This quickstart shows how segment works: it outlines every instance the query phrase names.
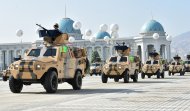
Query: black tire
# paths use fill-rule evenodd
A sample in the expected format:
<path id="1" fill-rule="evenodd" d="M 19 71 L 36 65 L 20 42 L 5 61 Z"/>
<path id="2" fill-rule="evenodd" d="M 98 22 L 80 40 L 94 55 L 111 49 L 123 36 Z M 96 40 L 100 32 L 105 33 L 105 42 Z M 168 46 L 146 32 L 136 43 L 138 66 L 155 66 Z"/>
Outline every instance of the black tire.
<path id="1" fill-rule="evenodd" d="M 138 71 L 135 71 L 134 75 L 133 76 L 133 82 L 138 82 Z"/>
<path id="2" fill-rule="evenodd" d="M 147 75 L 149 79 L 150 77 L 151 79 L 151 75 Z"/>
<path id="3" fill-rule="evenodd" d="M 3 81 L 7 81 L 7 77 L 5 76 L 2 77 Z"/>
<path id="4" fill-rule="evenodd" d="M 156 71 L 157 79 L 159 79 L 161 75 L 160 71 L 158 69 L 157 73 Z"/>
<path id="5" fill-rule="evenodd" d="M 102 79 L 102 83 L 107 83 L 108 79 L 108 77 L 103 73 L 101 77 Z"/>
<path id="6" fill-rule="evenodd" d="M 57 91 L 58 85 L 58 80 L 57 73 L 54 71 L 48 71 L 48 72 L 45 76 L 43 86 L 47 93 L 55 93 Z"/>
<path id="7" fill-rule="evenodd" d="M 9 85 L 11 92 L 16 93 L 20 93 L 21 92 L 23 87 L 23 83 L 22 80 L 18 79 L 14 79 L 14 77 L 12 76 L 10 76 L 9 81 Z"/>
<path id="8" fill-rule="evenodd" d="M 89 75 L 92 76 L 92 74 Z"/>
<path id="9" fill-rule="evenodd" d="M 124 83 L 129 83 L 129 75 L 128 71 L 125 71 L 124 74 Z"/>
<path id="10" fill-rule="evenodd" d="M 181 70 L 180 72 L 180 76 L 184 76 L 184 74 L 185 72 Z"/>
<path id="11" fill-rule="evenodd" d="M 115 82 L 119 82 L 119 78 L 115 77 L 114 80 Z"/>
<path id="12" fill-rule="evenodd" d="M 144 79 L 145 79 L 145 73 L 141 73 L 141 78 Z"/>
<path id="13" fill-rule="evenodd" d="M 164 72 L 162 73 L 161 74 L 161 78 L 164 78 L 165 76 Z"/>
<path id="14" fill-rule="evenodd" d="M 80 90 L 82 86 L 82 76 L 81 71 L 76 71 L 74 79 L 72 80 L 72 84 L 73 90 Z"/>
<path id="15" fill-rule="evenodd" d="M 169 70 L 168 75 L 171 76 L 171 72 Z"/>

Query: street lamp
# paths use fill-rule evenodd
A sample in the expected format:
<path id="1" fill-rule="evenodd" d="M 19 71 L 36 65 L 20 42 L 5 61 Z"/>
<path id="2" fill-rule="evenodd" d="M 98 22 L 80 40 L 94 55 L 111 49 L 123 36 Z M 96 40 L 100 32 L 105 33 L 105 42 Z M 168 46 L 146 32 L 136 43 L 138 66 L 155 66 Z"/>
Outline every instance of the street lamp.
<path id="1" fill-rule="evenodd" d="M 160 37 L 158 33 L 154 33 L 153 35 L 153 39 L 157 40 L 156 41 L 156 49 L 158 49 L 158 46 L 157 39 L 159 39 L 159 37 Z"/>

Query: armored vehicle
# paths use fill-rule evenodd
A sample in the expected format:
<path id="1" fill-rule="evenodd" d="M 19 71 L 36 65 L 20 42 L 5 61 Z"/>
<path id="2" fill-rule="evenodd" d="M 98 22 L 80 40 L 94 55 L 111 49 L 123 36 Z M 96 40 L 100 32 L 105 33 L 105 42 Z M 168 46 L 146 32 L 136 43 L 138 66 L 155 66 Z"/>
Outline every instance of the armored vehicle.
<path id="1" fill-rule="evenodd" d="M 129 82 L 129 78 L 133 79 L 133 82 L 137 82 L 138 81 L 139 65 L 139 59 L 136 57 L 129 55 L 130 53 L 130 48 L 125 45 L 125 43 L 122 44 L 124 45 L 118 44 L 116 47 L 115 45 L 115 49 L 117 53 L 118 54 L 107 59 L 105 65 L 103 66 L 102 81 L 103 83 L 107 83 L 109 77 L 110 78 L 114 78 L 114 81 L 117 82 L 121 79 L 123 78 L 124 79 L 124 83 L 128 83 Z"/>
<path id="2" fill-rule="evenodd" d="M 164 67 L 160 59 L 160 57 L 158 53 L 154 51 L 155 52 L 149 53 L 149 55 L 150 59 L 146 61 L 147 62 L 143 65 L 142 70 L 141 76 L 143 80 L 144 79 L 146 74 L 148 77 L 149 78 L 151 78 L 152 75 L 156 75 L 158 79 L 159 77 L 160 79 L 160 75 L 163 79 L 164 77 Z"/>
<path id="3" fill-rule="evenodd" d="M 92 63 L 90 67 L 90 73 L 91 77 L 93 74 L 96 75 L 101 75 L 102 73 L 102 63 L 100 62 L 94 62 L 96 63 Z"/>
<path id="4" fill-rule="evenodd" d="M 180 74 L 182 77 L 185 73 L 184 69 L 184 65 L 183 64 L 180 56 L 176 55 L 177 56 L 173 57 L 174 61 L 170 63 L 172 64 L 169 65 L 169 72 L 168 73 L 170 77 L 172 73 L 172 75 L 173 75 L 177 73 L 181 73 Z"/>
<path id="5" fill-rule="evenodd" d="M 190 55 L 187 55 L 187 59 L 184 63 L 184 71 L 186 72 L 190 72 Z"/>
<path id="6" fill-rule="evenodd" d="M 64 33 L 64 34 L 61 33 L 56 30 L 49 30 L 45 29 L 42 27 L 43 29 L 39 31 L 40 37 L 44 37 L 44 44 L 43 46 L 35 47 L 31 48 L 23 59 L 17 61 L 13 63 L 10 67 L 10 71 L 11 75 L 9 79 L 9 83 L 10 89 L 13 93 L 20 93 L 23 87 L 23 85 L 30 85 L 34 83 L 41 83 L 48 94 L 49 93 L 54 93 L 56 92 L 58 87 L 58 83 L 68 82 L 73 88 L 75 90 L 80 90 L 82 85 L 82 79 L 85 75 L 87 70 L 88 64 L 88 60 L 86 57 L 86 50 L 82 48 L 73 47 L 68 41 L 69 36 L 68 35 Z"/>

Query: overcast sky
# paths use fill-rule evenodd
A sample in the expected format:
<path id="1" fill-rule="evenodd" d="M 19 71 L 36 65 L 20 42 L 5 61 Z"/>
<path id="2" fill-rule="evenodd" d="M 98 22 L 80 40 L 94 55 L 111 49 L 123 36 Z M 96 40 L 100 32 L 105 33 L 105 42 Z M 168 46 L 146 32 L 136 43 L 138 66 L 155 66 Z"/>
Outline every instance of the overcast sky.
<path id="1" fill-rule="evenodd" d="M 153 14 L 153 18 L 158 21 L 162 24 L 167 34 L 174 36 L 181 34 L 190 30 L 190 13 L 190 0 L 0 0 L 0 24 L 1 28 L 0 33 L 0 43 L 7 43 L 18 42 L 21 40 L 15 35 L 16 29 L 21 29 L 24 31 L 23 40 L 25 42 L 33 42 L 38 39 L 36 32 L 37 26 L 34 24 L 38 23 L 48 28 L 52 28 L 53 24 L 60 21 L 59 20 L 65 17 L 65 4 L 67 4 L 67 16 L 75 21 L 80 21 L 82 24 L 82 33 L 86 29 L 91 29 L 94 34 L 99 30 L 99 25 L 104 23 L 108 25 L 113 23 L 117 23 L 120 27 L 119 32 L 120 37 L 134 36 L 139 34 L 139 32 L 142 26 L 146 21 L 151 20 Z"/>

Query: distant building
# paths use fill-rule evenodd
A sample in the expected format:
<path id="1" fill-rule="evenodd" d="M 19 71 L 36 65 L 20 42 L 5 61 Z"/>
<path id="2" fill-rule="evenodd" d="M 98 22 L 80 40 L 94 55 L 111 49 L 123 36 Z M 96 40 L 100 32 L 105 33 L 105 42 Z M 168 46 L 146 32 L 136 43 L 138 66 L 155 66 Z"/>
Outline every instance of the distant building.
<path id="1" fill-rule="evenodd" d="M 121 43 L 125 42 L 130 48 L 131 46 L 131 52 L 133 55 L 137 55 L 141 58 L 143 63 L 148 59 L 148 54 L 154 50 L 155 50 L 160 53 L 161 57 L 164 59 L 170 60 L 171 59 L 171 55 L 170 46 L 171 42 L 166 40 L 166 32 L 165 32 L 163 27 L 160 23 L 155 20 L 151 20 L 145 23 L 142 27 L 140 32 L 138 36 L 117 38 L 111 39 L 109 40 L 111 40 L 108 44 L 105 40 L 104 42 L 104 37 L 107 36 L 111 38 L 110 34 L 108 32 L 104 31 L 99 31 L 99 32 L 95 34 L 96 40 L 93 44 L 89 40 L 83 39 L 82 40 L 82 35 L 80 30 L 76 30 L 72 27 L 74 22 L 72 19 L 68 18 L 64 18 L 60 21 L 59 26 L 59 30 L 63 33 L 68 33 L 68 34 L 76 39 L 73 45 L 80 47 L 86 47 L 87 49 L 88 54 L 88 58 L 91 59 L 91 55 L 94 50 L 98 51 L 99 54 L 102 60 L 104 61 L 109 57 L 114 54 L 115 54 L 114 45 L 116 45 L 116 43 Z M 0 70 L 4 69 L 12 62 L 14 57 L 18 57 L 19 54 L 23 55 L 26 50 L 32 47 L 32 45 L 37 45 L 37 46 L 43 43 L 43 41 L 37 41 L 34 43 L 8 43 L 0 44 Z M 158 33 L 159 34 L 159 38 L 157 40 L 153 39 L 153 35 L 154 33 Z"/>

